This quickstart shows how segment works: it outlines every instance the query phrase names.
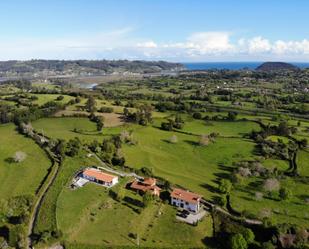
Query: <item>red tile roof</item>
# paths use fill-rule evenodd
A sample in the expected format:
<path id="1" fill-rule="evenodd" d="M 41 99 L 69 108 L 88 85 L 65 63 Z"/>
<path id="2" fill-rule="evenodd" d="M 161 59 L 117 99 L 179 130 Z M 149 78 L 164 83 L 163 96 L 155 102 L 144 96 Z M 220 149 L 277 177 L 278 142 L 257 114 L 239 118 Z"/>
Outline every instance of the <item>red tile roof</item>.
<path id="1" fill-rule="evenodd" d="M 176 188 L 174 188 L 171 194 L 171 197 L 174 198 L 182 200 L 190 203 L 194 203 L 195 204 L 199 202 L 202 197 L 201 195 L 185 190 Z"/>
<path id="2" fill-rule="evenodd" d="M 106 182 L 112 182 L 113 179 L 118 177 L 113 175 L 108 174 L 96 169 L 86 169 L 85 171 L 84 169 L 83 175 L 85 175 L 96 179 L 99 180 Z"/>
<path id="3" fill-rule="evenodd" d="M 138 190 L 140 190 L 144 192 L 149 191 L 153 192 L 154 194 L 159 195 L 159 194 L 161 190 L 162 189 L 155 185 L 156 183 L 156 179 L 152 178 L 145 178 L 144 181 L 140 181 L 136 180 L 132 182 L 130 187 L 133 189 Z"/>
<path id="4" fill-rule="evenodd" d="M 156 179 L 154 178 L 146 178 L 143 180 L 143 184 L 152 186 L 156 185 Z"/>

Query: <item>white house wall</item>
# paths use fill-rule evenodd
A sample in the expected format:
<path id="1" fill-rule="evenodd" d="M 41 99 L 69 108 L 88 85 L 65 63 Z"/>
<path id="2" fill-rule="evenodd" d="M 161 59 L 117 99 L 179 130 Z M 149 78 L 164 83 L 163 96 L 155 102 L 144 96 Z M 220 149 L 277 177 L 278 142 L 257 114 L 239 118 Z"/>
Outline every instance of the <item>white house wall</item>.
<path id="1" fill-rule="evenodd" d="M 181 206 L 182 203 L 183 205 L 182 209 L 183 208 L 189 211 L 197 212 L 199 209 L 199 203 L 195 204 L 184 201 L 179 199 L 173 198 L 171 198 L 171 204 L 178 207 L 182 207 Z"/>

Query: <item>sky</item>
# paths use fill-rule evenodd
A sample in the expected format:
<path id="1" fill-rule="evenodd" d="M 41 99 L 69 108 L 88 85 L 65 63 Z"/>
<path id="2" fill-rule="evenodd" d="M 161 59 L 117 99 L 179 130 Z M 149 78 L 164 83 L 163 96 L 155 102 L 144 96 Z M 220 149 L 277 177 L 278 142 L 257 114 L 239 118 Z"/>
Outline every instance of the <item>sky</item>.
<path id="1" fill-rule="evenodd" d="M 269 60 L 276 61 L 309 62 L 309 0 L 303 0 L 43 0 L 0 0 L 0 60 L 59 59 L 125 59 L 162 60 L 184 62 L 243 61 L 260 61 Z"/>

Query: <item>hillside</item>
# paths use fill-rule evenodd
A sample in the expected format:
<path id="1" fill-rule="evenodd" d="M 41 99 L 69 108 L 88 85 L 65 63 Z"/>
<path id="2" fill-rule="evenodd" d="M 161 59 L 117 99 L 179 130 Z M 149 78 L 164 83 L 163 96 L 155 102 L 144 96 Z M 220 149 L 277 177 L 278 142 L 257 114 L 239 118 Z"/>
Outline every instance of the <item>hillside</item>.
<path id="1" fill-rule="evenodd" d="M 31 60 L 27 61 L 4 61 L 0 62 L 0 76 L 4 77 L 15 76 L 24 76 L 36 74 L 38 75 L 73 75 L 71 74 L 80 75 L 97 75 L 117 73 L 156 73 L 167 70 L 171 71 L 175 71 L 183 69 L 183 65 L 179 63 L 171 63 L 163 61 L 145 61 L 113 60 L 38 60 Z"/>
<path id="2" fill-rule="evenodd" d="M 287 70 L 296 70 L 300 69 L 292 64 L 283 62 L 265 62 L 256 68 L 256 70 L 261 71 L 270 71 Z"/>

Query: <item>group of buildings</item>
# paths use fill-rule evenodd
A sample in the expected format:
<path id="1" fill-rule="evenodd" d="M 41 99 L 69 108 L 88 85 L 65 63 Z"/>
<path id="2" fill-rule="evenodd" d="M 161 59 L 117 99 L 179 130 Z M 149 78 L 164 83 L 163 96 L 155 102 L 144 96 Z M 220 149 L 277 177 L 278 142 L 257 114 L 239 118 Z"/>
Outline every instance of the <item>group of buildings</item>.
<path id="1" fill-rule="evenodd" d="M 193 213 L 197 213 L 200 209 L 202 196 L 198 194 L 185 190 L 178 188 L 173 188 L 170 194 L 170 204 Z M 119 180 L 118 177 L 104 172 L 96 168 L 85 168 L 79 175 L 78 179 L 74 182 L 74 186 L 80 187 L 90 181 L 107 187 L 111 187 L 117 184 Z M 145 178 L 142 180 L 134 180 L 130 185 L 130 189 L 131 189 L 140 193 L 144 193 L 149 192 L 156 196 L 160 197 L 161 189 L 157 184 L 157 180 L 154 178 Z"/>

